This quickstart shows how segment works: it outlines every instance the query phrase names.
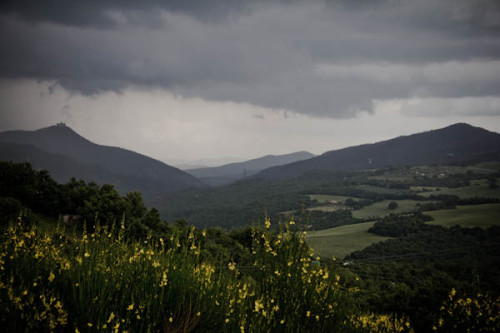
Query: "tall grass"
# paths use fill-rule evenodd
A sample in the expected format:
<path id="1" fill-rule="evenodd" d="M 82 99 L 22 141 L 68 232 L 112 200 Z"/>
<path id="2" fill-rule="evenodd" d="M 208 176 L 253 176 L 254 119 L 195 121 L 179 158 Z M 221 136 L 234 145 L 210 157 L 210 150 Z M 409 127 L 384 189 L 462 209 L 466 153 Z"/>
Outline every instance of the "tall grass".
<path id="1" fill-rule="evenodd" d="M 307 332 L 374 331 L 374 327 L 379 331 L 411 331 L 406 322 L 389 316 L 357 315 L 352 298 L 353 291 L 342 285 L 340 276 L 322 266 L 304 241 L 304 233 L 291 230 L 292 221 L 281 227 L 278 233 L 270 231 L 268 219 L 263 228 L 254 228 L 252 248 L 253 265 L 241 267 L 232 261 L 215 266 L 200 258 L 203 233 L 195 233 L 193 228 L 189 228 L 186 238 L 175 232 L 167 239 L 149 237 L 141 242 L 125 240 L 125 223 L 116 228 L 98 227 L 94 230 L 78 235 L 59 228 L 51 234 L 41 232 L 34 226 L 24 226 L 20 218 L 17 223 L 6 228 L 0 241 L 0 326 L 8 331 L 135 332 L 205 332 L 215 331 L 230 332 Z"/>

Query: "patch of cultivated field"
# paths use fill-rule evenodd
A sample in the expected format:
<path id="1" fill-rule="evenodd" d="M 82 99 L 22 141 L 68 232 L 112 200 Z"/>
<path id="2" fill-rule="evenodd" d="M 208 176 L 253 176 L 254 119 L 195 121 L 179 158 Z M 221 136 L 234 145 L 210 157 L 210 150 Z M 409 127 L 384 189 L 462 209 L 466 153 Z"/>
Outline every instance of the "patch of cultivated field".
<path id="1" fill-rule="evenodd" d="M 486 228 L 493 226 L 500 226 L 500 204 L 485 204 L 481 205 L 476 205 L 458 206 L 457 209 L 441 210 L 428 212 L 424 213 L 433 217 L 435 220 L 427 223 L 434 224 L 448 227 L 458 225 L 471 228 L 475 227 Z"/>
<path id="2" fill-rule="evenodd" d="M 368 179 L 380 180 L 384 180 L 400 182 L 406 183 L 411 182 L 412 178 L 412 176 L 408 174 L 404 175 L 400 174 L 386 174 L 382 175 L 374 176 L 369 176 Z"/>
<path id="3" fill-rule="evenodd" d="M 470 183 L 471 186 L 480 186 L 487 187 L 488 184 L 486 179 L 478 179 L 474 180 L 471 180 Z"/>
<path id="4" fill-rule="evenodd" d="M 353 187 L 367 192 L 383 194 L 395 194 L 408 193 L 411 191 L 408 189 L 402 189 L 388 188 L 365 184 L 360 184 L 362 185 L 357 185 Z"/>
<path id="5" fill-rule="evenodd" d="M 398 213 L 409 212 L 415 210 L 417 203 L 424 203 L 420 201 L 410 200 L 386 200 L 379 202 L 366 206 L 359 210 L 352 211 L 353 217 L 363 219 L 374 217 L 374 218 L 387 216 L 392 213 Z M 388 209 L 388 206 L 391 201 L 397 202 L 398 206 L 397 208 L 392 210 Z"/>
<path id="6" fill-rule="evenodd" d="M 487 186 L 487 182 L 482 180 L 472 182 L 471 186 L 452 188 L 441 187 L 439 190 L 436 187 L 435 191 L 421 192 L 417 194 L 427 197 L 431 195 L 447 194 L 451 195 L 455 195 L 461 198 L 481 197 L 500 198 L 500 187 L 495 189 L 491 189 Z M 500 180 L 496 181 L 500 184 Z"/>
<path id="7" fill-rule="evenodd" d="M 316 211 L 331 212 L 340 210 L 345 209 L 344 206 L 320 206 L 316 207 L 308 208 L 307 211 Z"/>
<path id="8" fill-rule="evenodd" d="M 316 200 L 320 203 L 330 203 L 331 201 L 335 201 L 339 203 L 343 203 L 348 199 L 350 198 L 354 200 L 358 200 L 358 198 L 351 197 L 338 195 L 330 195 L 318 194 L 314 194 L 312 195 L 308 195 L 311 200 Z"/>
<path id="9" fill-rule="evenodd" d="M 367 222 L 356 224 L 343 226 L 327 229 L 309 232 L 306 236 L 306 239 L 309 245 L 314 249 L 315 253 L 323 257 L 330 257 L 334 256 L 339 259 L 343 259 L 347 255 L 355 251 L 360 250 L 376 242 L 383 241 L 390 238 L 376 235 L 368 232 L 368 230 L 376 222 Z"/>
<path id="10" fill-rule="evenodd" d="M 493 173 L 499 170 L 500 170 L 500 162 L 482 162 L 468 167 L 468 169 L 474 172 L 488 174 Z"/>
<path id="11" fill-rule="evenodd" d="M 411 191 L 416 193 L 422 195 L 427 192 L 431 192 L 440 191 L 441 189 L 440 187 L 424 186 L 410 186 Z M 425 193 L 422 193 L 423 192 Z"/>
<path id="12" fill-rule="evenodd" d="M 413 174 L 420 174 L 420 175 L 424 174 L 429 177 L 438 176 L 444 174 L 444 175 L 461 174 L 465 174 L 468 169 L 467 167 L 459 166 L 442 165 L 436 166 L 427 165 L 427 166 L 412 167 Z"/>

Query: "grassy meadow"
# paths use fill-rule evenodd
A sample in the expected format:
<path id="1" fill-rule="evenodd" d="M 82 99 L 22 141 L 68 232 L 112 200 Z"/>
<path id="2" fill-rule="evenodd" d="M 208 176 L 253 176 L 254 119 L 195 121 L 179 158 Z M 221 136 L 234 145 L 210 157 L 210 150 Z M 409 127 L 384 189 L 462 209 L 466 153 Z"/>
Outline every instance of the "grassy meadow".
<path id="1" fill-rule="evenodd" d="M 392 213 L 400 213 L 409 212 L 415 210 L 417 203 L 422 203 L 421 201 L 409 200 L 385 200 L 383 201 L 377 202 L 368 206 L 363 207 L 362 209 L 353 211 L 353 217 L 361 219 L 371 218 L 382 217 L 386 216 Z M 396 209 L 388 209 L 388 204 L 393 201 L 399 205 Z"/>
<path id="2" fill-rule="evenodd" d="M 433 217 L 435 220 L 427 223 L 448 227 L 456 225 L 460 225 L 462 227 L 475 228 L 473 227 L 487 228 L 493 226 L 500 226 L 500 204 L 485 204 L 481 205 L 459 206 L 456 209 L 442 210 L 428 212 L 424 213 Z"/>
<path id="3" fill-rule="evenodd" d="M 305 209 L 308 211 L 315 211 L 330 212 L 337 211 L 343 209 L 345 209 L 345 207 L 341 206 L 316 206 L 318 207 L 313 207 Z"/>
<path id="4" fill-rule="evenodd" d="M 476 180 L 472 181 L 470 186 L 458 187 L 459 188 L 436 187 L 427 187 L 431 191 L 419 192 L 418 194 L 425 197 L 428 197 L 432 195 L 438 195 L 442 194 L 453 195 L 457 196 L 463 199 L 477 197 L 496 198 L 500 199 L 500 188 L 492 189 L 488 187 L 486 180 Z M 417 187 L 413 190 L 418 190 L 422 188 Z"/>
<path id="5" fill-rule="evenodd" d="M 322 256 L 341 258 L 355 251 L 360 250 L 374 243 L 389 239 L 389 237 L 378 236 L 367 231 L 376 222 L 366 222 L 364 223 L 354 224 L 327 229 L 309 232 L 306 237 L 306 240 L 315 251 Z M 447 227 L 458 225 L 465 228 L 471 228 L 478 227 L 486 229 L 492 226 L 500 226 L 500 204 L 484 204 L 482 205 L 458 206 L 454 209 L 425 212 L 425 214 L 431 216 L 435 220 L 426 223 Z M 379 217 L 383 217 L 393 213 L 407 212 L 413 210 L 417 201 L 409 200 L 397 200 L 398 208 L 394 210 L 388 210 L 387 205 L 391 201 L 388 200 L 365 207 L 358 211 L 353 211 L 353 215 L 358 218 Z"/>
<path id="6" fill-rule="evenodd" d="M 368 192 L 372 193 L 383 194 L 403 194 L 408 193 L 411 191 L 407 189 L 405 189 L 389 188 L 371 185 L 369 184 L 363 184 L 359 185 L 356 185 L 352 187 L 354 188 Z"/>
<path id="7" fill-rule="evenodd" d="M 374 243 L 388 239 L 388 237 L 379 236 L 368 232 L 368 229 L 376 222 L 366 222 L 357 224 L 342 226 L 328 229 L 309 232 L 306 237 L 307 242 L 314 250 L 317 253 L 324 257 L 335 257 L 341 259 L 347 255 L 355 251 L 360 250 Z"/>

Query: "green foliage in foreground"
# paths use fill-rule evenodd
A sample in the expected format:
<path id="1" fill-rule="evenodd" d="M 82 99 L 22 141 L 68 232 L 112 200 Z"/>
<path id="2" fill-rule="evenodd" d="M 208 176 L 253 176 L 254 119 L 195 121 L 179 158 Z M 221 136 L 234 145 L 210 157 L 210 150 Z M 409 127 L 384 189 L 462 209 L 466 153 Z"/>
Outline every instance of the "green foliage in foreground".
<path id="1" fill-rule="evenodd" d="M 200 259 L 203 231 L 199 237 L 192 227 L 185 238 L 174 233 L 170 238 L 155 240 L 151 237 L 141 242 L 128 242 L 124 239 L 125 229 L 123 225 L 116 229 L 97 226 L 95 231 L 84 233 L 81 238 L 59 229 L 52 235 L 41 233 L 34 227 L 24 227 L 20 221 L 5 230 L 0 240 L 0 324 L 8 332 L 34 331 L 109 332 L 127 331 L 134 332 L 186 332 L 190 331 L 255 332 L 283 331 L 292 332 L 373 332 L 411 331 L 408 324 L 391 316 L 357 313 L 351 296 L 353 292 L 340 282 L 340 276 L 315 262 L 301 232 L 291 231 L 288 226 L 277 234 L 269 229 L 269 220 L 264 229 L 253 229 L 251 246 L 253 264 L 249 267 L 241 267 L 233 261 L 217 266 Z"/>
<path id="2" fill-rule="evenodd" d="M 28 163 L 17 163 L 0 161 L 0 227 L 7 225 L 9 221 L 15 220 L 21 210 L 23 212 L 24 222 L 34 222 L 33 212 L 55 220 L 62 215 L 66 214 L 77 215 L 90 226 L 98 221 L 102 225 L 110 225 L 123 217 L 127 220 L 130 234 L 137 238 L 146 237 L 149 232 L 162 232 L 165 225 L 161 223 L 159 212 L 154 208 L 148 209 L 144 203 L 140 192 L 130 192 L 124 196 L 120 195 L 112 185 L 106 184 L 100 186 L 92 182 L 86 183 L 81 180 L 71 179 L 67 184 L 59 184 L 54 181 L 46 170 L 37 171 Z"/>

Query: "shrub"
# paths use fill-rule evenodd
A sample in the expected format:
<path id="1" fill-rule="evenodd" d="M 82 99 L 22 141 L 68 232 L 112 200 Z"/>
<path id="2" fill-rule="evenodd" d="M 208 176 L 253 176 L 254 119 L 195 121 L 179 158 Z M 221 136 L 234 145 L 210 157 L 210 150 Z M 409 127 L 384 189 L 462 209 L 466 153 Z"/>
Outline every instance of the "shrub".
<path id="1" fill-rule="evenodd" d="M 4 329 L 11 332 L 30 331 L 132 331 L 136 332 L 157 331 L 181 332 L 194 331 L 202 332 L 213 331 L 231 332 L 240 331 L 300 331 L 315 332 L 356 330 L 358 320 L 349 290 L 343 285 L 338 274 L 320 264 L 304 241 L 304 233 L 293 230 L 293 221 L 281 227 L 277 234 L 269 228 L 270 222 L 266 219 L 265 228 L 252 228 L 252 266 L 244 267 L 232 261 L 216 266 L 201 259 L 201 243 L 205 233 L 197 233 L 193 227 L 188 228 L 187 237 L 181 237 L 175 232 L 167 239 L 149 237 L 142 241 L 128 241 L 124 238 L 125 228 L 124 224 L 117 228 L 97 225 L 94 230 L 79 235 L 58 228 L 53 234 L 43 233 L 34 226 L 24 226 L 21 221 L 6 228 L 0 240 L 0 320 Z"/>

